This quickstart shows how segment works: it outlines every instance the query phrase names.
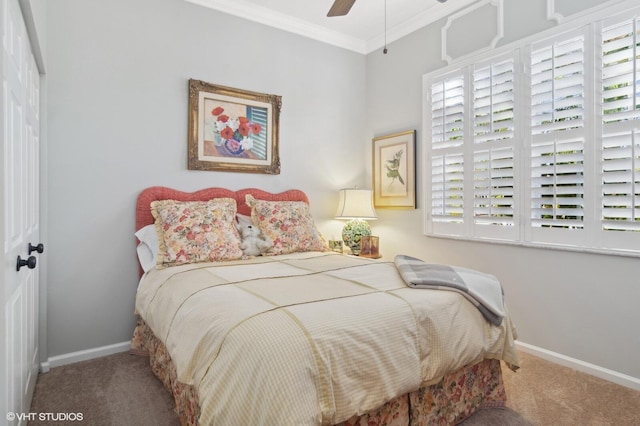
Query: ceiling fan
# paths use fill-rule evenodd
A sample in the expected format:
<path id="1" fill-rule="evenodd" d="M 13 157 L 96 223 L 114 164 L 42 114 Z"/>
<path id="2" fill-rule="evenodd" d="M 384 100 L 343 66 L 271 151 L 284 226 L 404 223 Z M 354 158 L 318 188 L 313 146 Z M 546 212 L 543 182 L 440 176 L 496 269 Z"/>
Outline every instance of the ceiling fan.
<path id="1" fill-rule="evenodd" d="M 335 0 L 329 11 L 327 15 L 328 17 L 341 16 L 348 14 L 348 13 L 355 2 L 355 0 Z"/>
<path id="2" fill-rule="evenodd" d="M 355 0 L 335 0 L 327 15 L 328 17 L 341 16 L 347 15 L 355 2 Z M 437 0 L 438 2 L 443 3 L 448 0 Z"/>

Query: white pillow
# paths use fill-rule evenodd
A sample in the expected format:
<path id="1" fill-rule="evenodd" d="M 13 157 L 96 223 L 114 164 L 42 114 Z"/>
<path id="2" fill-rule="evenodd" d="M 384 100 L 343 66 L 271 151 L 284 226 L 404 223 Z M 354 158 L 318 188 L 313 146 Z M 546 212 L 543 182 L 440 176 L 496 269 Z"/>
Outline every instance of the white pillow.
<path id="1" fill-rule="evenodd" d="M 156 266 L 159 249 L 159 244 L 156 229 L 154 224 L 149 225 L 145 226 L 136 232 L 135 235 L 140 241 L 137 247 L 137 251 L 139 262 L 145 273 Z"/>

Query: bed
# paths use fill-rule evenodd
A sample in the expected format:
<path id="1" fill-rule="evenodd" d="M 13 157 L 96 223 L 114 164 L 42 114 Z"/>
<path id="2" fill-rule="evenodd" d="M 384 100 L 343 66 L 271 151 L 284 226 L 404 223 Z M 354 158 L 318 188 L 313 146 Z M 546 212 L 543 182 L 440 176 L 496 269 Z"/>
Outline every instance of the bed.
<path id="1" fill-rule="evenodd" d="M 369 259 L 329 252 L 311 217 L 306 193 L 294 189 L 277 194 L 255 189 L 234 190 L 210 188 L 190 193 L 163 187 L 152 187 L 140 192 L 136 207 L 136 232 L 141 273 L 136 299 L 137 324 L 132 341 L 132 353 L 149 356 L 152 370 L 173 396 L 182 425 L 310 425 L 321 424 L 358 425 L 442 425 L 458 423 L 485 406 L 503 406 L 506 400 L 500 363 L 517 370 L 519 363 L 514 343 L 517 334 L 508 314 L 499 326 L 488 323 L 477 308 L 457 292 L 411 288 L 402 280 L 392 259 Z M 232 226 L 239 220 L 258 225 L 273 244 L 271 252 L 259 257 L 247 257 L 238 252 Z M 216 215 L 202 219 L 197 209 Z"/>

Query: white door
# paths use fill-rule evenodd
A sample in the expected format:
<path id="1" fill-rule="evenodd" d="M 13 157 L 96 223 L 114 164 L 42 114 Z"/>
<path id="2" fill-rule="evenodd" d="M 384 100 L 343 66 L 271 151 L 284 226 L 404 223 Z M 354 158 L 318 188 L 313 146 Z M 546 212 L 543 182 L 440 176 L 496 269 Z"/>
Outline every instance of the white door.
<path id="1" fill-rule="evenodd" d="M 0 111 L 3 146 L 3 172 L 0 176 L 2 192 L 2 205 L 3 279 L 0 296 L 0 424 L 26 425 L 38 369 L 38 297 L 39 291 L 38 250 L 29 250 L 30 243 L 37 247 L 39 243 L 39 101 L 39 74 L 30 45 L 18 0 L 0 0 L 0 13 L 2 29 L 2 101 Z M 23 260 L 24 266 L 19 265 L 18 257 Z"/>

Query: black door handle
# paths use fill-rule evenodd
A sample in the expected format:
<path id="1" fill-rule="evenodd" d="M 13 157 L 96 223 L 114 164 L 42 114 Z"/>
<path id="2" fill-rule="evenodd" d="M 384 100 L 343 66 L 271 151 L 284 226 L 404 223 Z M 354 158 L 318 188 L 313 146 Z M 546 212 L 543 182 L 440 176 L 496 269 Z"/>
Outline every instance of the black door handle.
<path id="1" fill-rule="evenodd" d="M 34 269 L 36 266 L 37 260 L 35 256 L 31 256 L 30 255 L 28 259 L 22 259 L 18 254 L 17 258 L 16 271 L 18 271 L 24 266 L 26 266 L 30 269 Z"/>
<path id="2" fill-rule="evenodd" d="M 30 255 L 33 251 L 37 251 L 37 253 L 41 253 L 40 254 L 44 252 L 44 245 L 41 243 L 40 243 L 35 246 L 30 243 L 29 243 L 28 247 L 28 251 Z"/>

